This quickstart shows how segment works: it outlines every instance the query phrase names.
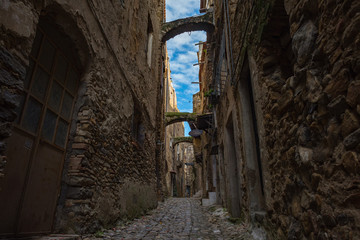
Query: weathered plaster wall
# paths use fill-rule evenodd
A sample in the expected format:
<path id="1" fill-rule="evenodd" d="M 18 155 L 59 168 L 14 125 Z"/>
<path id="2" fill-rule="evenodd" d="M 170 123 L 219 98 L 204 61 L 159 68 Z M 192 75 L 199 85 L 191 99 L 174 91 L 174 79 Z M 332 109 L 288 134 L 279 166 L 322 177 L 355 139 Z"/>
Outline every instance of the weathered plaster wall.
<path id="1" fill-rule="evenodd" d="M 32 1 L 2 1 L 0 8 L 0 22 L 2 26 L 0 31 L 1 103 L 0 113 L 1 121 L 0 141 L 1 146 L 0 151 L 1 156 L 0 175 L 6 166 L 4 152 L 4 140 L 11 135 L 11 127 L 16 115 L 14 111 L 19 101 L 17 96 L 21 91 L 29 54 L 35 34 L 39 16 L 45 16 L 69 37 L 77 51 L 82 67 L 81 85 L 73 117 L 73 124 L 68 142 L 55 227 L 59 231 L 74 232 L 94 231 L 100 227 L 110 225 L 120 218 L 132 218 L 157 205 L 156 190 L 157 177 L 155 173 L 156 123 L 156 107 L 159 103 L 158 93 L 160 82 L 159 70 L 160 50 L 160 24 L 163 14 L 163 1 L 128 1 L 123 3 L 119 1 L 59 1 L 40 2 L 34 5 Z M 133 133 L 134 123 L 133 119 L 134 111 L 138 111 L 143 129 L 141 142 Z M 148 35 L 149 23 L 154 34 L 152 53 L 152 68 L 148 67 L 147 55 Z"/>
<path id="2" fill-rule="evenodd" d="M 252 202 L 249 186 L 252 177 L 247 170 L 247 161 L 243 146 L 245 147 L 239 90 L 247 68 L 248 62 L 252 82 L 258 131 L 263 180 L 266 217 L 252 218 L 267 229 L 269 234 L 282 239 L 359 239 L 360 214 L 359 210 L 359 143 L 358 139 L 359 123 L 359 98 L 358 90 L 359 70 L 359 20 L 360 4 L 356 1 L 259 1 L 231 1 L 230 18 L 232 32 L 233 68 L 233 76 L 227 84 L 225 94 L 221 96 L 217 109 L 218 128 L 225 128 L 228 120 L 229 112 L 233 113 L 235 144 L 241 150 L 237 152 L 238 166 L 242 174 L 239 180 L 241 192 L 241 210 L 245 216 L 252 216 L 251 206 Z M 224 22 L 222 5 L 215 3 L 216 40 L 220 39 Z M 218 130 L 217 142 L 226 145 L 224 137 Z"/>

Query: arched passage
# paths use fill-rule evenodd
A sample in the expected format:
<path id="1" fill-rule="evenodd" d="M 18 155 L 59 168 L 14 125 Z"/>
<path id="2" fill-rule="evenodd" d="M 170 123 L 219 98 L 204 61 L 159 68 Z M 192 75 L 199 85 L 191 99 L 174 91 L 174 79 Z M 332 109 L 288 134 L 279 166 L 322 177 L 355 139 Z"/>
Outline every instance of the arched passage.
<path id="1" fill-rule="evenodd" d="M 165 113 L 165 126 L 168 126 L 172 124 L 185 121 L 189 123 L 190 127 L 192 128 L 193 123 L 196 121 L 197 114 L 193 113 L 183 112 L 169 112 Z"/>
<path id="2" fill-rule="evenodd" d="M 180 137 L 178 138 L 174 138 L 172 139 L 173 141 L 173 145 L 172 143 L 173 149 L 177 144 L 184 143 L 193 143 L 193 137 Z"/>
<path id="3" fill-rule="evenodd" d="M 196 31 L 201 31 L 212 32 L 214 28 L 213 21 L 213 14 L 214 13 L 210 12 L 209 13 L 199 16 L 191 17 L 180 19 L 170 22 L 164 23 L 162 26 L 162 42 L 165 42 L 170 39 L 180 34 L 185 32 Z"/>

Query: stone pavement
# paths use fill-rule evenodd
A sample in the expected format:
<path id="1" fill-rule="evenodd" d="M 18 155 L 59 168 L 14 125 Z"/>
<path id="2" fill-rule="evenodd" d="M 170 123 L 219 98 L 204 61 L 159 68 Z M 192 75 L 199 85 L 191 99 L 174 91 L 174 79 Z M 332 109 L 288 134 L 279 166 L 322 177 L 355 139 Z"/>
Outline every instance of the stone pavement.
<path id="1" fill-rule="evenodd" d="M 90 236 L 83 236 L 82 240 L 109 239 L 172 239 L 197 239 L 201 240 L 210 239 L 229 239 L 252 240 L 250 228 L 247 224 L 234 224 L 228 221 L 227 213 L 220 207 L 201 207 L 199 199 L 189 198 L 171 198 L 159 204 L 158 208 L 150 211 L 148 215 L 142 217 L 122 226 L 119 226 L 111 230 L 106 230 Z"/>

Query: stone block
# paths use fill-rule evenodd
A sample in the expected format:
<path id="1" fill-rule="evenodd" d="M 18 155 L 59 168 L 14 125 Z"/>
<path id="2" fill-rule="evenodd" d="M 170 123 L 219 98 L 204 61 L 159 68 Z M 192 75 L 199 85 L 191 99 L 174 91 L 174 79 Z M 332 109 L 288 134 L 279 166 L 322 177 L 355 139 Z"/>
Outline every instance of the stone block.
<path id="1" fill-rule="evenodd" d="M 95 184 L 95 182 L 91 179 L 86 177 L 78 176 L 70 176 L 68 180 L 67 179 L 67 184 L 71 186 L 75 186 L 79 187 L 86 186 L 91 186 Z"/>
<path id="2" fill-rule="evenodd" d="M 4 102 L 5 104 L 6 105 L 12 108 L 16 108 L 19 104 L 20 96 L 17 94 L 12 93 L 6 90 L 0 90 L 0 95 L 1 97 L 0 102 Z"/>
<path id="3" fill-rule="evenodd" d="M 341 130 L 342 136 L 346 137 L 347 136 L 352 132 L 360 127 L 359 121 L 357 116 L 352 112 L 348 110 L 346 110 L 344 116 L 341 126 Z"/>
<path id="4" fill-rule="evenodd" d="M 87 199 L 92 197 L 93 193 L 91 190 L 79 187 L 69 187 L 67 190 L 67 198 L 72 199 Z"/>
<path id="5" fill-rule="evenodd" d="M 347 150 L 355 148 L 360 142 L 360 129 L 357 129 L 346 137 L 343 142 L 344 145 Z"/>
<path id="6" fill-rule="evenodd" d="M 359 166 L 359 162 L 358 157 L 356 153 L 352 151 L 349 151 L 345 153 L 342 158 L 342 164 L 346 171 L 351 174 L 356 174 L 358 170 Z"/>
<path id="7" fill-rule="evenodd" d="M 341 213 L 337 215 L 336 218 L 337 223 L 341 226 L 347 225 L 349 223 L 349 219 L 348 215 L 344 213 Z"/>
<path id="8" fill-rule="evenodd" d="M 297 135 L 299 144 L 307 146 L 310 141 L 311 139 L 311 132 L 309 128 L 310 127 L 304 126 L 300 126 L 297 132 Z"/>
<path id="9" fill-rule="evenodd" d="M 292 44 L 293 50 L 297 59 L 297 64 L 298 62 L 299 66 L 304 66 L 308 59 L 310 58 L 313 51 L 315 45 L 315 41 L 318 33 L 318 31 L 316 27 L 312 21 L 307 21 L 309 22 L 304 23 L 295 33 L 293 37 Z"/>
<path id="10" fill-rule="evenodd" d="M 71 158 L 70 156 L 69 165 L 69 169 L 72 170 L 76 170 L 80 169 L 81 165 L 81 162 L 82 158 L 77 157 L 73 156 Z"/>
<path id="11" fill-rule="evenodd" d="M 74 143 L 73 145 L 72 143 L 72 148 L 75 149 L 80 149 L 84 150 L 88 149 L 89 145 L 85 143 Z"/>
<path id="12" fill-rule="evenodd" d="M 299 218 L 301 214 L 302 211 L 300 202 L 300 198 L 297 196 L 293 198 L 291 204 L 291 211 L 293 216 L 297 218 Z"/>
<path id="13" fill-rule="evenodd" d="M 22 82 L 24 78 L 25 79 L 26 70 L 24 65 L 17 60 L 10 52 L 5 49 L 1 47 L 0 48 L 0 62 L 2 62 L 6 68 L 10 70 L 10 72 L 16 73 L 15 75 L 19 76 L 19 78 Z M 0 11 L 1 13 L 1 9 Z"/>
<path id="14" fill-rule="evenodd" d="M 348 89 L 346 99 L 346 101 L 350 106 L 355 107 L 359 104 L 360 104 L 360 80 L 358 80 L 350 83 Z"/>
<path id="15" fill-rule="evenodd" d="M 336 226 L 336 222 L 334 214 L 332 208 L 328 205 L 327 204 L 323 204 L 321 208 L 321 213 L 322 219 L 324 223 L 328 228 L 332 228 Z"/>
<path id="16" fill-rule="evenodd" d="M 317 223 L 317 217 L 315 213 L 313 211 L 309 210 L 302 215 L 300 220 L 305 234 L 307 236 L 311 235 L 312 232 L 315 231 L 317 232 L 318 228 Z"/>
<path id="17" fill-rule="evenodd" d="M 306 85 L 308 89 L 307 100 L 312 103 L 318 102 L 322 95 L 322 87 L 318 79 L 318 78 L 314 72 L 310 70 L 311 71 L 307 71 L 306 78 Z"/>
<path id="18" fill-rule="evenodd" d="M 339 95 L 343 94 L 347 91 L 349 82 L 349 73 L 348 69 L 342 69 L 339 74 L 331 80 L 330 80 L 328 84 L 325 88 L 324 92 L 330 97 L 328 98 L 334 98 L 338 96 Z"/>
<path id="19" fill-rule="evenodd" d="M 352 194 L 345 198 L 344 203 L 345 205 L 349 206 L 353 205 L 352 206 L 358 209 L 360 209 L 360 193 L 358 192 L 353 194 Z"/>
<path id="20" fill-rule="evenodd" d="M 88 140 L 86 139 L 82 136 L 75 136 L 74 138 L 74 142 L 77 143 L 88 143 Z"/>
<path id="21" fill-rule="evenodd" d="M 327 106 L 331 114 L 338 116 L 339 115 L 345 112 L 345 111 L 347 107 L 347 102 L 344 95 L 339 95 L 339 96 L 332 100 Z"/>
<path id="22" fill-rule="evenodd" d="M 35 30 L 35 26 L 34 26 L 37 21 L 35 20 L 35 16 L 30 6 L 30 4 L 26 4 L 21 2 L 4 1 L 0 6 L 0 21 L 2 24 L 2 26 L 11 31 L 24 38 L 28 38 L 34 34 Z M 10 18 L 13 21 L 9 21 Z"/>
<path id="23" fill-rule="evenodd" d="M 354 42 L 354 39 L 359 36 L 360 22 L 360 16 L 358 13 L 350 22 L 347 26 L 343 34 L 341 42 L 343 47 L 347 47 L 348 46 Z"/>
<path id="24" fill-rule="evenodd" d="M 277 57 L 278 56 L 270 55 L 272 56 L 265 57 L 262 62 L 263 64 L 263 71 L 267 71 L 265 70 L 267 69 L 279 63 L 277 62 L 279 61 Z"/>
<path id="25" fill-rule="evenodd" d="M 284 6 L 286 11 L 288 15 L 290 14 L 291 10 L 295 9 L 295 8 L 298 3 L 298 1 L 296 0 L 285 0 L 284 2 Z"/>
<path id="26" fill-rule="evenodd" d="M 298 149 L 299 154 L 301 162 L 304 164 L 306 164 L 312 161 L 313 155 L 313 150 L 311 149 L 299 146 Z"/>
<path id="27" fill-rule="evenodd" d="M 315 199 L 314 195 L 310 194 L 309 192 L 305 190 L 305 191 L 302 192 L 301 197 L 300 203 L 302 208 L 307 209 L 309 209 L 311 204 L 314 200 Z"/>
<path id="28" fill-rule="evenodd" d="M 317 173 L 313 173 L 311 176 L 311 185 L 314 190 L 316 190 L 319 184 L 323 177 L 321 177 L 323 176 Z"/>
<path id="29" fill-rule="evenodd" d="M 342 160 L 341 160 L 343 155 L 345 152 L 345 148 L 343 143 L 341 143 L 337 145 L 334 149 L 332 157 L 335 161 L 337 164 L 341 164 Z"/>
<path id="30" fill-rule="evenodd" d="M 302 232 L 302 228 L 300 222 L 294 219 L 293 220 L 290 226 L 287 237 L 288 240 L 296 240 L 301 239 Z"/>
<path id="31" fill-rule="evenodd" d="M 278 108 L 278 112 L 280 115 L 287 111 L 293 101 L 293 93 L 291 89 L 287 90 L 279 100 L 278 103 L 279 107 Z"/>
<path id="32" fill-rule="evenodd" d="M 20 90 L 23 89 L 23 82 L 19 79 L 18 79 L 12 75 L 7 71 L 3 69 L 0 69 L 0 81 L 1 85 L 11 86 Z"/>

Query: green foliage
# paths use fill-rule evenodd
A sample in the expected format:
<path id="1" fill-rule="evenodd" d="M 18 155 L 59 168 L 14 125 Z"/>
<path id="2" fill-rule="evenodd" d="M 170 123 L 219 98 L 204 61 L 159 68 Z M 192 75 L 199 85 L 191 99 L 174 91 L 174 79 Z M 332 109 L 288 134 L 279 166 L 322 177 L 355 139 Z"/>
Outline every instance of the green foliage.
<path id="1" fill-rule="evenodd" d="M 172 139 L 175 139 L 173 140 L 177 142 L 186 141 L 192 141 L 193 139 L 193 137 L 177 137 Z"/>
<path id="2" fill-rule="evenodd" d="M 166 112 L 165 115 L 165 117 L 175 117 L 188 116 L 192 116 L 196 114 L 197 113 L 182 112 Z"/>
<path id="3" fill-rule="evenodd" d="M 99 230 L 100 231 L 98 231 L 93 235 L 97 238 L 102 238 L 104 236 L 104 232 Z"/>
<path id="4" fill-rule="evenodd" d="M 211 94 L 215 91 L 212 89 L 207 90 L 209 91 L 204 92 L 204 97 L 208 97 L 212 95 Z"/>
<path id="5" fill-rule="evenodd" d="M 217 208 L 217 206 L 213 206 L 209 208 L 210 213 L 211 212 L 214 212 Z"/>

